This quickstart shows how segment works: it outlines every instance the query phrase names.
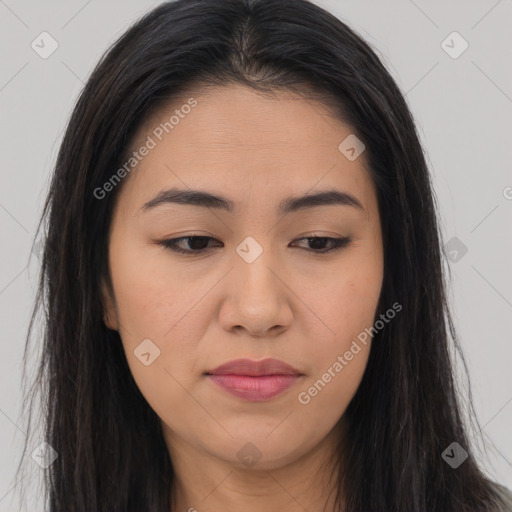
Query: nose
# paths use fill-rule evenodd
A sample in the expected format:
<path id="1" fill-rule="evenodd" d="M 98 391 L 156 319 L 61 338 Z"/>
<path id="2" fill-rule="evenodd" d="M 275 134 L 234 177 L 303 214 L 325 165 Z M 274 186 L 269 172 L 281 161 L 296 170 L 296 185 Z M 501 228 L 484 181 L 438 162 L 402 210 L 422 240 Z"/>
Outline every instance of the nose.
<path id="1" fill-rule="evenodd" d="M 254 337 L 273 337 L 278 335 L 289 328 L 293 318 L 292 304 L 294 295 L 291 289 L 284 271 L 267 257 L 268 253 L 264 251 L 256 260 L 250 263 L 235 255 L 234 266 L 224 283 L 223 301 L 220 311 L 220 323 L 225 330 L 233 333 L 246 331 L 250 335 Z"/>

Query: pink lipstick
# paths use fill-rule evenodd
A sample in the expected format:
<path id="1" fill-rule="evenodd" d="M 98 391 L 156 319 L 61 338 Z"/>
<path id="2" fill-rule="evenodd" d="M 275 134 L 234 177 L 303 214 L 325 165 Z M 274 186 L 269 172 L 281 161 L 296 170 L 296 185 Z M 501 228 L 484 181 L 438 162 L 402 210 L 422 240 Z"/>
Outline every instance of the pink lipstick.
<path id="1" fill-rule="evenodd" d="M 282 393 L 293 385 L 302 375 L 300 371 L 277 359 L 266 359 L 259 361 L 255 361 L 248 359 L 237 359 L 224 364 L 205 373 L 211 381 L 226 391 L 242 399 L 259 402 L 268 400 Z"/>

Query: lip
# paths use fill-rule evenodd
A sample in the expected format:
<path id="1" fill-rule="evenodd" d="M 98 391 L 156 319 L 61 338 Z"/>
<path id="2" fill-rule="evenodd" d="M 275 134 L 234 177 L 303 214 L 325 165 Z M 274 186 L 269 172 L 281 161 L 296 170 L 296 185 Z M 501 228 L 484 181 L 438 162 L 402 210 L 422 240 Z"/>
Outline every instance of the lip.
<path id="1" fill-rule="evenodd" d="M 278 375 L 301 375 L 300 371 L 278 359 L 268 358 L 258 361 L 247 359 L 239 359 L 233 360 L 221 365 L 215 369 L 206 372 L 207 374 L 216 375 L 234 375 L 255 376 Z"/>
<path id="2" fill-rule="evenodd" d="M 206 376 L 216 385 L 233 395 L 246 400 L 259 402 L 269 400 L 281 394 L 295 383 L 303 374 L 296 369 L 280 360 L 270 358 L 259 361 L 247 359 L 239 359 L 228 362 L 210 371 L 206 372 Z"/>

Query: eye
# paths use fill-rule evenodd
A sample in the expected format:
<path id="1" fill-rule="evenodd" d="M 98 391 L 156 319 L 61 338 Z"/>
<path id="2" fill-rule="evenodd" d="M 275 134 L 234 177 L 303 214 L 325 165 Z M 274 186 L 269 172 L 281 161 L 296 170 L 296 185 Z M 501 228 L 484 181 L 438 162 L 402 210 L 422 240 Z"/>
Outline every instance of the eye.
<path id="1" fill-rule="evenodd" d="M 299 240 L 307 240 L 310 245 L 311 243 L 314 249 L 312 252 L 322 254 L 339 250 L 350 244 L 351 240 L 352 241 L 350 237 L 341 238 L 323 237 L 318 237 L 314 236 L 314 237 L 303 238 Z M 326 242 L 330 242 L 330 248 L 319 250 Z"/>
<path id="2" fill-rule="evenodd" d="M 174 252 L 186 254 L 200 254 L 205 252 L 204 246 L 207 246 L 210 240 L 215 240 L 214 238 L 206 236 L 190 236 L 188 237 L 183 237 L 161 241 L 159 244 L 170 250 Z M 188 249 L 184 249 L 178 245 L 180 243 L 184 241 L 186 241 L 186 245 L 192 248 L 192 250 Z"/>
<path id="3" fill-rule="evenodd" d="M 206 248 L 210 240 L 216 240 L 208 236 L 190 236 L 164 240 L 158 243 L 173 252 L 191 255 L 194 254 L 201 254 L 207 252 Z M 309 244 L 313 244 L 313 249 L 309 249 L 310 252 L 322 254 L 339 250 L 350 244 L 352 240 L 350 237 L 343 238 L 321 237 L 305 237 L 299 240 L 307 240 Z M 326 249 L 322 249 L 326 242 L 330 242 L 330 247 Z M 183 242 L 188 246 L 188 249 L 178 245 Z"/>

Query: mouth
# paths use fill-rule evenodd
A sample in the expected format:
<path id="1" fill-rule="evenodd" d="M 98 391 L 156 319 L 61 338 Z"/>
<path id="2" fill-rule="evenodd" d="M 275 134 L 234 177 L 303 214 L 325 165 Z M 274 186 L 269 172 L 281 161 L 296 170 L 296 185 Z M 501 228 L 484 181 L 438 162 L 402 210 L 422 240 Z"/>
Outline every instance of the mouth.
<path id="1" fill-rule="evenodd" d="M 206 374 L 211 375 L 240 375 L 251 376 L 284 375 L 301 375 L 301 372 L 288 364 L 277 359 L 269 358 L 259 361 L 248 359 L 238 359 L 227 362 L 212 370 L 207 371 Z"/>
<path id="2" fill-rule="evenodd" d="M 247 359 L 238 359 L 224 364 L 204 374 L 210 381 L 223 390 L 245 400 L 259 402 L 269 400 L 283 393 L 299 380 L 303 375 L 300 371 L 277 359 L 267 359 L 260 361 L 255 361 Z"/>
<path id="3" fill-rule="evenodd" d="M 299 375 L 267 375 L 257 376 L 235 375 L 224 375 L 208 375 L 208 378 L 219 387 L 233 395 L 246 400 L 251 401 L 260 402 L 269 400 L 279 395 L 292 386 L 300 377 Z"/>

